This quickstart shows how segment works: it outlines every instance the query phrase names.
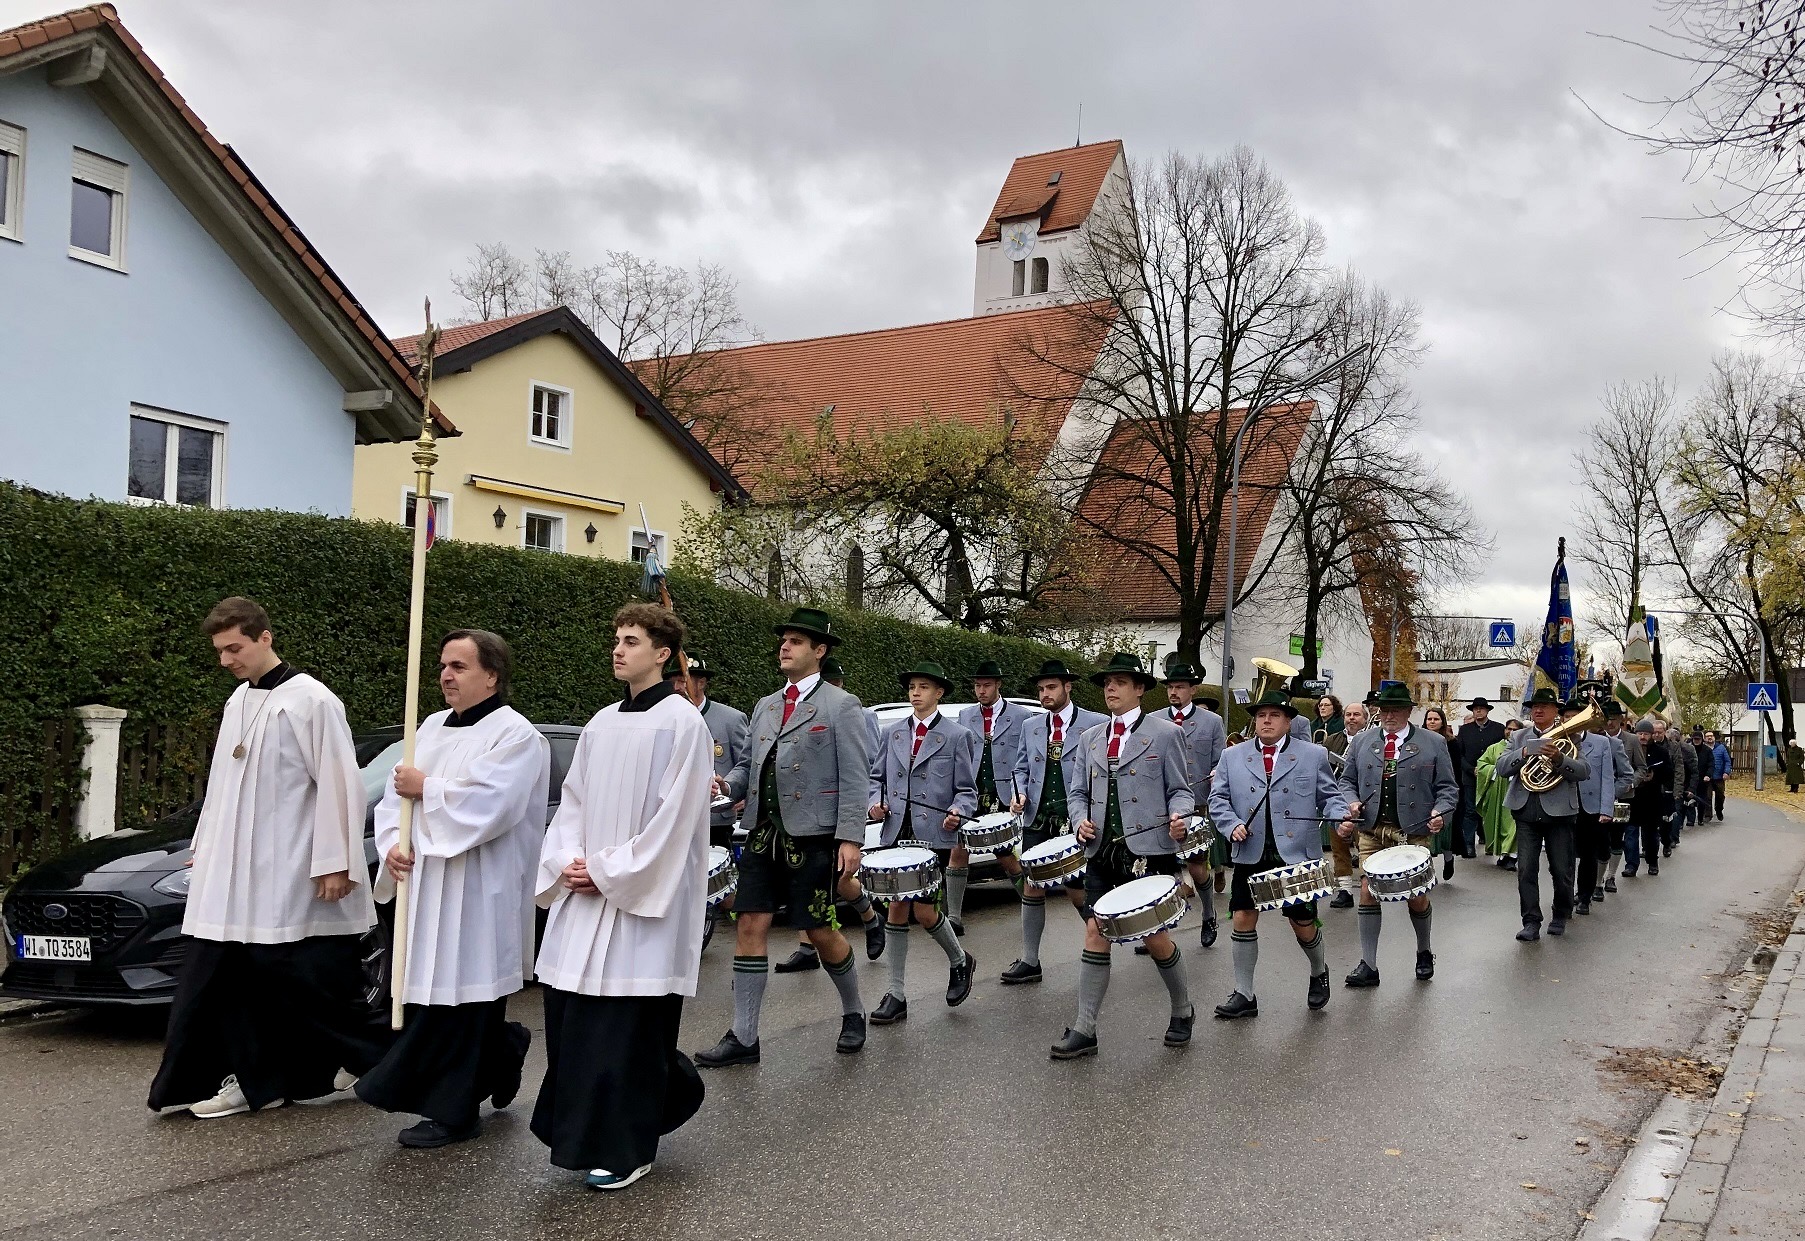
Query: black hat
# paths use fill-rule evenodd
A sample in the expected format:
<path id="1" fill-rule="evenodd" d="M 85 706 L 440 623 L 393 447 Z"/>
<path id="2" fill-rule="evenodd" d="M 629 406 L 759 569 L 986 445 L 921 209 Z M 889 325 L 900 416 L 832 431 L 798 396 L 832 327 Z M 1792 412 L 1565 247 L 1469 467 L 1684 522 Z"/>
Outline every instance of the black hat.
<path id="1" fill-rule="evenodd" d="M 911 680 L 917 677 L 927 678 L 935 682 L 946 692 L 950 692 L 954 685 L 941 664 L 931 661 L 922 661 L 912 668 L 899 674 L 899 680 L 905 692 L 909 687 Z"/>
<path id="2" fill-rule="evenodd" d="M 998 661 L 991 658 L 980 662 L 976 668 L 970 675 L 971 680 L 987 678 L 1002 680 L 1004 676 L 1003 671 Z"/>
<path id="3" fill-rule="evenodd" d="M 1362 701 L 1365 706 L 1371 706 L 1376 705 L 1377 697 L 1377 689 L 1369 689 Z"/>
<path id="4" fill-rule="evenodd" d="M 843 681 L 845 677 L 844 669 L 838 659 L 830 655 L 822 661 L 820 668 L 820 675 L 822 679 L 830 683 L 837 683 Z"/>
<path id="5" fill-rule="evenodd" d="M 1129 653 L 1118 652 L 1111 655 L 1109 662 L 1102 668 L 1090 676 L 1089 681 L 1098 686 L 1103 686 L 1107 677 L 1112 674 L 1132 674 L 1142 692 L 1151 688 L 1156 684 L 1156 679 L 1146 671 L 1139 656 Z"/>
<path id="6" fill-rule="evenodd" d="M 1069 684 L 1078 679 L 1077 674 L 1073 673 L 1063 661 L 1055 659 L 1044 661 L 1039 670 L 1028 680 L 1027 687 L 1031 692 L 1036 689 L 1039 681 L 1051 678 L 1060 680 Z"/>
<path id="7" fill-rule="evenodd" d="M 1560 703 L 1560 713 L 1579 712 L 1585 710 L 1590 704 L 1589 700 L 1582 698 L 1578 694 Z"/>
<path id="8" fill-rule="evenodd" d="M 1281 709 L 1291 718 L 1297 717 L 1300 713 L 1287 694 L 1282 690 L 1272 690 L 1249 707 L 1250 716 L 1267 707 L 1275 707 Z"/>
<path id="9" fill-rule="evenodd" d="M 1552 687 L 1543 686 L 1536 689 L 1526 704 L 1531 706 L 1544 704 L 1558 706 L 1560 705 L 1560 699 L 1556 690 Z"/>
<path id="10" fill-rule="evenodd" d="M 1468 705 L 1468 710 L 1485 709 L 1490 710 L 1494 706 L 1482 695 L 1474 698 Z"/>
<path id="11" fill-rule="evenodd" d="M 840 644 L 842 639 L 832 632 L 832 620 L 829 614 L 819 609 L 800 607 L 794 610 L 788 620 L 774 627 L 773 632 L 780 637 L 789 631 L 798 631 L 816 639 L 832 648 Z"/>
<path id="12" fill-rule="evenodd" d="M 1200 697 L 1197 701 L 1206 709 L 1214 713 L 1220 713 L 1220 700 L 1213 697 Z"/>
<path id="13" fill-rule="evenodd" d="M 1164 681 L 1168 684 L 1179 682 L 1188 683 L 1194 686 L 1201 683 L 1201 678 L 1196 670 L 1185 660 L 1172 660 L 1166 665 Z"/>
<path id="14" fill-rule="evenodd" d="M 1410 707 L 1415 705 L 1407 684 L 1400 681 L 1388 681 L 1382 683 L 1379 689 L 1375 691 L 1371 699 L 1372 704 L 1378 706 L 1399 706 Z"/>
<path id="15" fill-rule="evenodd" d="M 703 659 L 695 656 L 688 656 L 688 669 L 690 677 L 708 678 L 712 676 L 712 672 Z M 664 670 L 664 679 L 671 679 L 682 675 L 682 670 L 674 656 Z"/>
<path id="16" fill-rule="evenodd" d="M 1607 719 L 1625 716 L 1625 709 L 1622 703 L 1614 698 L 1606 698 L 1603 703 L 1601 709 Z"/>

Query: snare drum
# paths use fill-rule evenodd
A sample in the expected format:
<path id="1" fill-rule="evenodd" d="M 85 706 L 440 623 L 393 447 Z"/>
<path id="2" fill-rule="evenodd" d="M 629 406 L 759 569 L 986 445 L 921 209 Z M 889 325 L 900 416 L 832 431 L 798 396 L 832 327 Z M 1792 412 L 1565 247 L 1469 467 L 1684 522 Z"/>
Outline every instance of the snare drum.
<path id="1" fill-rule="evenodd" d="M 1204 815 L 1193 815 L 1187 820 L 1185 837 L 1177 844 L 1176 855 L 1179 860 L 1205 862 L 1209 860 L 1208 855 L 1216 837 L 1210 818 Z"/>
<path id="2" fill-rule="evenodd" d="M 738 876 L 733 854 L 724 846 L 711 846 L 708 851 L 709 863 L 707 883 L 707 906 L 714 909 L 734 894 L 737 889 Z"/>
<path id="3" fill-rule="evenodd" d="M 916 900 L 932 896 L 940 886 L 941 876 L 937 855 L 930 849 L 911 845 L 871 850 L 862 857 L 860 876 L 865 890 L 874 897 L 896 900 Z"/>
<path id="4" fill-rule="evenodd" d="M 1362 862 L 1369 892 L 1380 901 L 1393 902 L 1411 899 L 1426 893 L 1436 885 L 1434 860 L 1429 850 L 1418 845 L 1400 844 L 1383 849 Z"/>
<path id="5" fill-rule="evenodd" d="M 1009 811 L 999 811 L 979 816 L 961 825 L 958 829 L 961 844 L 970 852 L 1011 852 L 1019 845 L 1022 837 L 1022 825 L 1019 817 Z"/>
<path id="6" fill-rule="evenodd" d="M 1625 824 L 1629 822 L 1630 816 L 1631 803 L 1626 801 L 1614 801 L 1612 819 L 1613 823 Z"/>
<path id="7" fill-rule="evenodd" d="M 1020 859 L 1029 883 L 1044 890 L 1058 887 L 1068 880 L 1076 880 L 1084 874 L 1086 867 L 1084 847 L 1073 834 L 1067 833 L 1049 839 L 1026 850 Z"/>
<path id="8" fill-rule="evenodd" d="M 1336 887 L 1330 858 L 1320 858 L 1258 872 L 1248 876 L 1249 889 L 1259 911 L 1265 912 L 1330 896 Z"/>
<path id="9" fill-rule="evenodd" d="M 1164 875 L 1149 875 L 1118 886 L 1100 896 L 1092 906 L 1099 933 L 1114 943 L 1135 943 L 1176 926 L 1185 914 L 1186 904 L 1173 877 Z"/>

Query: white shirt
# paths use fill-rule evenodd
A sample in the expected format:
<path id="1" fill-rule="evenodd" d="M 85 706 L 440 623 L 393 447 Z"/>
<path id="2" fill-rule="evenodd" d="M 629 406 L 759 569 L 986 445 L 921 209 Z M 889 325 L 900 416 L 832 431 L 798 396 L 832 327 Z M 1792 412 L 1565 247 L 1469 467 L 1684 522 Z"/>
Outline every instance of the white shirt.
<path id="1" fill-rule="evenodd" d="M 412 1004 L 453 1005 L 492 1001 L 519 990 L 532 967 L 534 910 L 532 882 L 546 826 L 551 747 L 530 721 L 504 704 L 467 726 L 448 727 L 451 711 L 441 711 L 420 724 L 414 765 L 426 774 L 412 826 L 415 866 L 409 886 L 409 939 L 403 1000 Z M 383 859 L 398 844 L 401 801 L 391 775 L 375 814 L 377 853 Z M 397 887 L 384 866 L 377 874 L 376 898 L 392 901 Z"/>
<path id="2" fill-rule="evenodd" d="M 619 702 L 602 709 L 585 726 L 564 785 L 560 807 L 545 837 L 536 877 L 537 903 L 550 911 L 535 972 L 548 986 L 585 995 L 695 995 L 699 968 L 706 893 L 712 776 L 712 738 L 697 709 L 678 693 L 668 693 L 643 711 L 622 711 Z M 560 882 L 563 869 L 576 857 L 584 857 L 598 893 L 573 894 Z"/>
<path id="3" fill-rule="evenodd" d="M 375 923 L 363 844 L 366 797 L 342 703 L 318 679 L 295 673 L 269 691 L 241 683 L 226 704 L 210 768 L 208 788 L 194 838 L 194 862 L 182 933 L 200 939 L 263 944 L 288 943 L 315 936 L 360 935 Z M 315 899 L 313 878 L 346 871 L 354 887 L 344 899 L 330 904 Z M 233 757 L 241 744 L 245 757 Z"/>
<path id="4" fill-rule="evenodd" d="M 821 678 L 819 673 L 809 675 L 794 683 L 797 691 L 797 701 L 800 701 L 808 696 L 819 683 Z"/>
<path id="5" fill-rule="evenodd" d="M 1124 730 L 1124 736 L 1127 730 L 1132 730 L 1142 713 L 1140 707 L 1136 707 L 1119 716 L 1111 716 L 1112 732 L 1106 735 L 1113 735 L 1113 725 L 1118 723 L 1122 725 Z"/>

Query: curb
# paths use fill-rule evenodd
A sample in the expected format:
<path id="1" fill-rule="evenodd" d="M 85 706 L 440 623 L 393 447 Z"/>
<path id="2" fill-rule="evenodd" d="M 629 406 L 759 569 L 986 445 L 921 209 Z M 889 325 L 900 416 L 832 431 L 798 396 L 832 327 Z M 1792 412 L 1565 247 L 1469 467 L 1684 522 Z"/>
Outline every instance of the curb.
<path id="1" fill-rule="evenodd" d="M 0 999 L 0 1027 L 22 1023 L 65 1010 L 65 1006 L 54 1001 L 21 999 L 15 1000 Z"/>

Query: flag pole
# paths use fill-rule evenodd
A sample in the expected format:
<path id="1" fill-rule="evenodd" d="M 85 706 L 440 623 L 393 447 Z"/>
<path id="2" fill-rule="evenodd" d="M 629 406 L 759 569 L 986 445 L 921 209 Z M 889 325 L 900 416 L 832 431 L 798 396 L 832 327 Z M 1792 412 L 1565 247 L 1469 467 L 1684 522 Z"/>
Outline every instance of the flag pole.
<path id="1" fill-rule="evenodd" d="M 412 558 L 401 765 L 414 766 L 421 670 L 423 614 L 427 555 L 432 512 L 432 477 L 438 456 L 432 419 L 431 389 L 434 348 L 439 330 L 432 324 L 429 298 L 425 305 L 426 329 L 419 342 L 419 376 L 423 391 L 421 431 L 411 455 L 416 467 L 414 494 L 414 534 Z M 391 952 L 391 1027 L 399 1032 L 404 1024 L 404 996 L 410 934 L 409 919 L 410 878 L 404 877 L 397 882 Z M 398 851 L 411 859 L 415 798 L 400 799 Z"/>

